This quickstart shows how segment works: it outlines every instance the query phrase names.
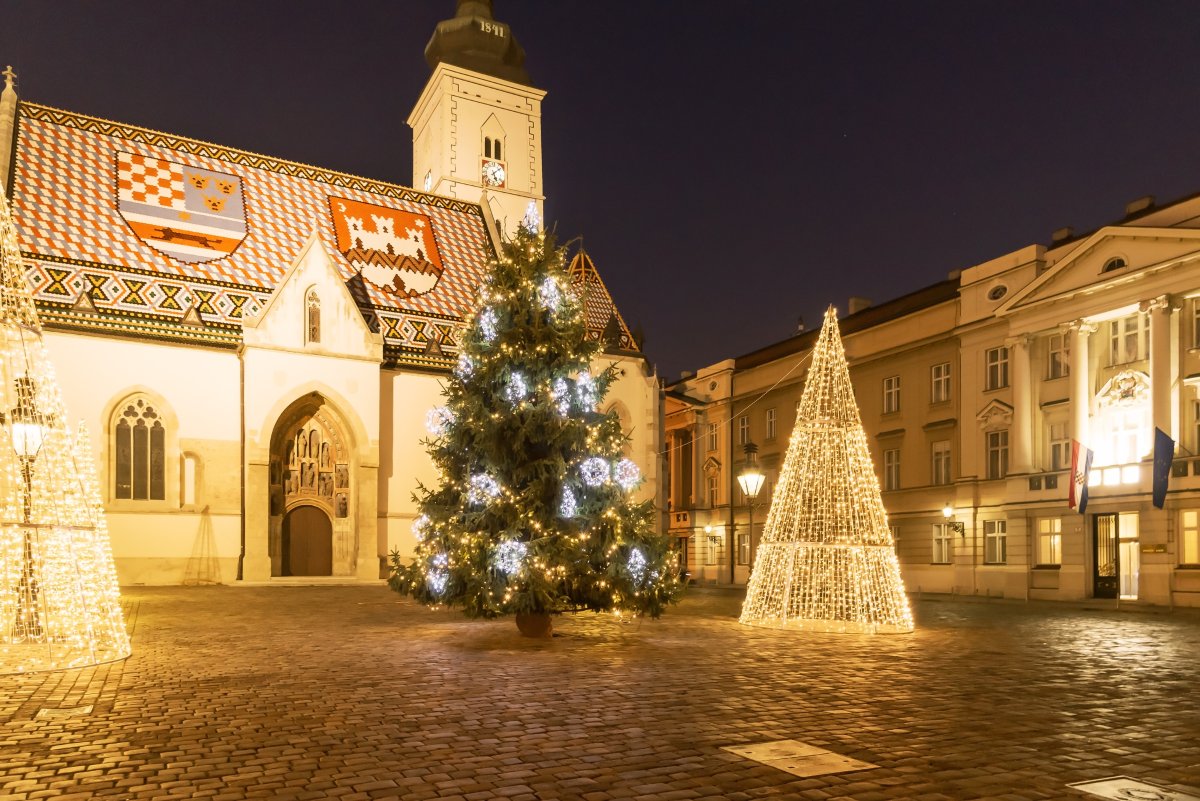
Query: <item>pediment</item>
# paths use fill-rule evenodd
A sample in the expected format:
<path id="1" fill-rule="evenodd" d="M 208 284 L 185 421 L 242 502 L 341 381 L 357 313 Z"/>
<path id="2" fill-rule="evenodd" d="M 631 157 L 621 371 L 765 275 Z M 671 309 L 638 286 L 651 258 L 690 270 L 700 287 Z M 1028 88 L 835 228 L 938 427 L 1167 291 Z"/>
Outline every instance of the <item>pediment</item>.
<path id="1" fill-rule="evenodd" d="M 1041 304 L 1134 282 L 1150 273 L 1166 268 L 1193 254 L 1200 255 L 1200 230 L 1179 228 L 1142 228 L 1126 226 L 1109 226 L 1065 247 L 1070 248 L 1044 272 L 997 308 L 996 313 L 1002 315 Z M 1125 265 L 1119 267 L 1117 260 Z"/>
<path id="2" fill-rule="evenodd" d="M 704 460 L 702 467 L 703 473 L 706 475 L 710 475 L 719 473 L 721 466 L 720 461 L 714 457 L 710 456 Z"/>
<path id="3" fill-rule="evenodd" d="M 1013 420 L 1013 406 L 998 400 L 992 400 L 984 406 L 977 415 L 977 419 L 983 431 L 992 431 L 1010 428 Z"/>

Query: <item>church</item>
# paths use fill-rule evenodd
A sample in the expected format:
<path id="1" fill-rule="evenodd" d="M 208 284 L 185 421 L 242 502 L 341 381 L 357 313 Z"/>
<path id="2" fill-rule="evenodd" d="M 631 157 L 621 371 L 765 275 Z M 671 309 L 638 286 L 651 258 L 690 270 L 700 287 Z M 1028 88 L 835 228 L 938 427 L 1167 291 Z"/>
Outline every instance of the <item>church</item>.
<path id="1" fill-rule="evenodd" d="M 413 130 L 413 187 L 400 186 L 54 108 L 20 99 L 11 69 L 0 99 L 0 167 L 47 346 L 68 411 L 89 428 L 121 584 L 379 581 L 389 552 L 413 553 L 416 484 L 437 481 L 424 447 L 426 412 L 440 403 L 440 379 L 454 366 L 465 321 L 491 260 L 522 220 L 540 220 L 543 204 L 541 91 L 533 86 L 510 26 L 493 18 L 491 0 L 458 0 L 455 17 L 439 23 L 425 51 L 432 72 L 407 121 Z M 589 337 L 605 343 L 595 371 L 614 363 L 620 372 L 601 409 L 617 414 L 629 436 L 627 450 L 645 478 L 638 497 L 659 501 L 660 394 L 658 382 L 586 252 L 577 251 L 570 264 L 570 281 L 586 307 Z"/>

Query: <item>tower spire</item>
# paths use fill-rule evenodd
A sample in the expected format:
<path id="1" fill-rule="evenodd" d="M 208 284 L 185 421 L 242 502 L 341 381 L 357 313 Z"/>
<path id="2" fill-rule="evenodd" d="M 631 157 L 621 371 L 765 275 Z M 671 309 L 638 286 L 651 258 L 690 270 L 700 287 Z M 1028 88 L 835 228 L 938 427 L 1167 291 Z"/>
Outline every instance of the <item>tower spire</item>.
<path id="1" fill-rule="evenodd" d="M 530 78 L 524 66 L 525 54 L 507 24 L 494 20 L 492 0 L 457 0 L 456 13 L 453 18 L 439 22 L 425 50 L 426 61 L 432 69 L 443 62 L 513 82 L 530 85 Z"/>

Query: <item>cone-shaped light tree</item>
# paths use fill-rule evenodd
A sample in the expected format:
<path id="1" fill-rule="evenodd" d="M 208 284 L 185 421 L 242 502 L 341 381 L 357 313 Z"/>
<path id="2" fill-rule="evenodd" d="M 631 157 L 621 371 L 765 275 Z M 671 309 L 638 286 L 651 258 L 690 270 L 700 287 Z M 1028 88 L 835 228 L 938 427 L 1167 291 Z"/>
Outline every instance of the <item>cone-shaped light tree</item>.
<path id="1" fill-rule="evenodd" d="M 886 515 L 855 400 L 837 322 L 836 309 L 828 309 L 815 349 L 782 472 L 773 499 L 739 621 L 746 624 L 834 632 L 910 632 L 913 624 Z"/>
<path id="2" fill-rule="evenodd" d="M 578 609 L 658 616 L 682 589 L 667 538 L 657 533 L 652 502 L 633 503 L 629 494 L 641 480 L 636 464 L 622 454 L 626 439 L 615 414 L 598 413 L 615 370 L 592 376 L 591 365 L 601 345 L 586 340 L 583 304 L 570 287 L 563 266 L 563 252 L 529 220 L 505 246 L 483 287 L 463 340 L 457 366 L 444 383 L 445 405 L 430 411 L 427 421 L 432 437 L 425 443 L 438 471 L 437 486 L 420 486 L 416 496 L 420 514 L 413 526 L 417 555 L 412 564 L 393 551 L 391 587 L 430 605 L 459 606 L 472 618 L 515 614 L 524 634 L 532 618 L 548 633 L 549 615 Z"/>
<path id="3" fill-rule="evenodd" d="M 25 277 L 18 241 L 6 200 L 0 192 L 0 536 L 0 674 L 81 667 L 128 657 L 129 643 L 120 606 L 117 581 L 86 430 L 73 437 L 54 373 L 43 343 L 41 326 Z"/>

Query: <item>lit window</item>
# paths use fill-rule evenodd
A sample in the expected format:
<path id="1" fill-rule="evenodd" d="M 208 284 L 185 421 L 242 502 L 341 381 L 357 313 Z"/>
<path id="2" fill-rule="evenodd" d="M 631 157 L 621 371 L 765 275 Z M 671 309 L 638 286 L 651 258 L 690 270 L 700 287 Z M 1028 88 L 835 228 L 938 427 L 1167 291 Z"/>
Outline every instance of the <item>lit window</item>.
<path id="1" fill-rule="evenodd" d="M 987 468 L 987 479 L 1002 479 L 1007 475 L 1008 465 L 1008 430 L 986 432 Z"/>
<path id="2" fill-rule="evenodd" d="M 895 490 L 900 488 L 900 453 L 899 449 L 891 449 L 883 451 L 883 490 Z"/>
<path id="3" fill-rule="evenodd" d="M 951 460 L 950 441 L 939 441 L 932 443 L 932 464 L 931 475 L 932 483 L 936 485 L 951 484 Z"/>
<path id="4" fill-rule="evenodd" d="M 985 390 L 993 390 L 1009 386 L 1008 367 L 1008 347 L 998 347 L 986 350 L 985 354 L 986 376 Z"/>
<path id="5" fill-rule="evenodd" d="M 765 418 L 766 428 L 765 437 L 768 441 L 776 438 L 776 408 L 766 409 Z"/>
<path id="6" fill-rule="evenodd" d="M 994 564 L 1007 564 L 1007 529 L 1006 520 L 984 520 L 985 563 Z"/>
<path id="7" fill-rule="evenodd" d="M 938 403 L 950 400 L 951 391 L 950 378 L 950 362 L 933 365 L 931 369 L 931 403 Z"/>
<path id="8" fill-rule="evenodd" d="M 891 376 L 883 380 L 883 413 L 886 414 L 898 412 L 900 409 L 900 376 Z"/>
<path id="9" fill-rule="evenodd" d="M 1037 565 L 1061 565 L 1061 518 L 1042 518 L 1037 521 Z"/>
<path id="10" fill-rule="evenodd" d="M 935 564 L 950 564 L 952 556 L 952 529 L 948 523 L 939 523 L 933 525 L 932 554 L 931 562 Z"/>
<path id="11" fill-rule="evenodd" d="M 738 442 L 740 445 L 744 445 L 748 443 L 750 438 L 749 431 L 749 420 L 748 416 L 740 416 L 738 419 Z"/>
<path id="12" fill-rule="evenodd" d="M 1110 321 L 1110 365 L 1125 364 L 1146 359 L 1149 335 L 1147 315 L 1137 314 Z"/>
<path id="13" fill-rule="evenodd" d="M 1070 465 L 1071 451 L 1071 443 L 1067 433 L 1067 426 L 1065 422 L 1050 424 L 1049 429 L 1051 464 L 1051 469 L 1055 471 L 1068 469 Z"/>
<path id="14" fill-rule="evenodd" d="M 717 424 L 708 424 L 708 440 L 707 449 L 710 451 L 716 451 L 718 448 L 718 428 Z"/>
<path id="15" fill-rule="evenodd" d="M 718 503 L 719 476 L 714 472 L 707 477 L 708 481 L 708 501 L 710 506 L 715 507 Z"/>
<path id="16" fill-rule="evenodd" d="M 1181 515 L 1180 548 L 1180 564 L 1191 565 L 1200 565 L 1200 510 L 1184 510 Z"/>
<path id="17" fill-rule="evenodd" d="M 1054 379 L 1069 376 L 1069 335 L 1059 333 L 1050 335 L 1047 340 L 1048 354 L 1048 367 L 1047 378 Z"/>
<path id="18" fill-rule="evenodd" d="M 737 557 L 739 565 L 748 565 L 750 561 L 751 539 L 750 534 L 746 533 L 742 533 L 738 535 L 738 550 Z"/>
<path id="19" fill-rule="evenodd" d="M 704 549 L 706 565 L 717 565 L 719 561 L 722 544 L 722 538 L 719 536 L 712 536 L 710 535 L 705 537 L 706 545 Z"/>
<path id="20" fill-rule="evenodd" d="M 165 429 L 157 409 L 145 398 L 134 398 L 118 409 L 112 431 L 114 457 L 114 498 L 119 499 L 142 500 L 165 500 Z"/>

